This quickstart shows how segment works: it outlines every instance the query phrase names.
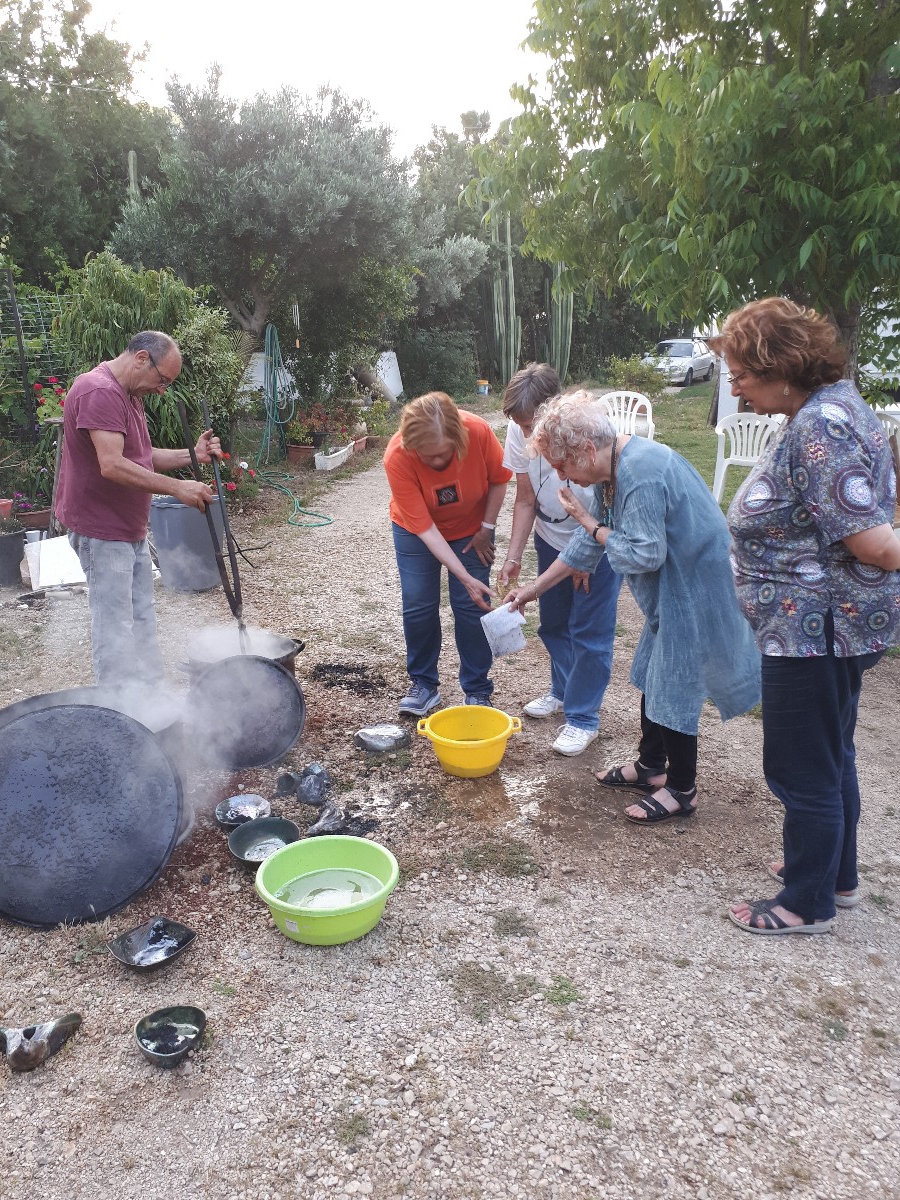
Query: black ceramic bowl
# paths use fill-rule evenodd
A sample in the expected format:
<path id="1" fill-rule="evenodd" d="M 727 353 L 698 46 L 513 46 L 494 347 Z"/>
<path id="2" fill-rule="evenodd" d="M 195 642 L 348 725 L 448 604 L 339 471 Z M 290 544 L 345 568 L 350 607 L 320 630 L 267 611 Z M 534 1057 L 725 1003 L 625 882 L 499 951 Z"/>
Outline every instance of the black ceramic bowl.
<path id="1" fill-rule="evenodd" d="M 135 1037 L 140 1050 L 148 1060 L 161 1067 L 174 1067 L 184 1060 L 188 1053 L 199 1045 L 206 1025 L 206 1016 L 202 1009 L 192 1006 L 183 1005 L 159 1009 L 141 1018 L 135 1026 Z"/>
<path id="2" fill-rule="evenodd" d="M 217 821 L 222 828 L 231 830 L 247 822 L 261 818 L 268 818 L 271 814 L 271 805 L 269 801 L 260 796 L 251 794 L 233 796 L 222 801 L 216 806 L 215 813 Z"/>
<path id="3" fill-rule="evenodd" d="M 286 819 L 277 817 L 266 817 L 243 824 L 233 829 L 228 839 L 229 848 L 232 854 L 247 867 L 256 869 L 262 861 L 288 844 L 298 841 L 300 836 L 298 825 Z"/>
<path id="4" fill-rule="evenodd" d="M 170 962 L 184 951 L 193 941 L 196 935 L 193 930 L 164 916 L 158 916 L 110 941 L 107 947 L 116 959 L 128 967 L 144 972 L 154 970 Z"/>

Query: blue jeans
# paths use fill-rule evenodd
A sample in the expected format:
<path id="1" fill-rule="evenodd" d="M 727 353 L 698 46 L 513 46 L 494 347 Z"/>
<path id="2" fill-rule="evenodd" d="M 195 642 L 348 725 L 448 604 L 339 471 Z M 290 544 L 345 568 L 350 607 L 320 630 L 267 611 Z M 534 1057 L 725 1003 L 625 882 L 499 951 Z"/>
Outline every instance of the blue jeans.
<path id="1" fill-rule="evenodd" d="M 393 523 L 392 528 L 401 587 L 404 632 L 407 651 L 407 672 L 412 680 L 437 689 L 439 682 L 438 663 L 441 647 L 440 593 L 442 566 L 418 536 Z M 493 685 L 488 676 L 492 663 L 492 656 L 480 620 L 483 613 L 456 577 L 448 573 L 450 606 L 454 616 L 455 640 L 460 662 L 459 679 L 464 694 L 485 697 L 492 695 Z M 447 542 L 470 574 L 488 585 L 491 567 L 483 565 L 473 550 L 464 553 L 463 548 L 471 539 L 465 538 Z"/>
<path id="2" fill-rule="evenodd" d="M 562 702 L 567 723 L 582 729 L 597 730 L 599 723 L 599 711 L 611 672 L 618 597 L 622 579 L 612 571 L 605 554 L 590 581 L 590 592 L 576 591 L 571 578 L 565 579 L 539 597 L 540 624 L 537 632 L 551 657 L 551 693 Z M 560 553 L 536 533 L 534 539 L 540 574 L 548 569 Z"/>
<path id="3" fill-rule="evenodd" d="M 776 899 L 779 904 L 808 921 L 829 919 L 835 915 L 834 892 L 852 890 L 858 886 L 856 832 L 861 809 L 855 761 L 854 734 L 863 673 L 880 659 L 882 652 L 847 658 L 836 658 L 833 651 L 833 619 L 826 623 L 827 656 L 806 658 L 762 656 L 763 766 L 767 784 L 784 806 L 784 886 Z"/>
<path id="4" fill-rule="evenodd" d="M 153 598 L 152 564 L 146 539 L 133 543 L 102 540 L 70 532 L 69 540 L 78 557 L 88 581 L 93 665 L 97 685 L 114 685 L 134 681 L 157 685 L 163 681 L 164 669 L 158 640 Z"/>

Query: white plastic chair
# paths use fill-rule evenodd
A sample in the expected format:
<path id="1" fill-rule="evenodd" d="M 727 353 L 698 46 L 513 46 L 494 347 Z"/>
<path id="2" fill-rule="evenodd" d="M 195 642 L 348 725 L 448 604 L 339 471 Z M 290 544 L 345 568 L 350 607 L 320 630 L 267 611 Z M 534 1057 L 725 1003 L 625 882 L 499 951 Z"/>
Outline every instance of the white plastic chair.
<path id="1" fill-rule="evenodd" d="M 875 410 L 875 414 L 882 425 L 884 430 L 885 436 L 889 439 L 893 436 L 900 436 L 900 417 L 894 414 L 879 410 Z"/>
<path id="2" fill-rule="evenodd" d="M 617 433 L 641 436 L 654 440 L 655 426 L 652 415 L 652 406 L 650 400 L 642 394 L 630 391 L 614 391 L 601 396 Z"/>
<path id="3" fill-rule="evenodd" d="M 894 463 L 896 478 L 900 481 L 900 417 L 894 414 L 876 410 L 876 415 L 881 423 L 890 448 Z M 900 490 L 898 490 L 898 499 L 895 506 L 893 524 L 894 529 L 898 531 L 897 536 L 900 537 Z"/>
<path id="4" fill-rule="evenodd" d="M 724 491 L 725 475 L 729 466 L 753 466 L 761 456 L 771 438 L 781 428 L 781 421 L 772 417 L 760 416 L 747 412 L 731 414 L 723 418 L 715 427 L 718 440 L 717 454 L 712 493 L 717 503 L 721 503 Z"/>

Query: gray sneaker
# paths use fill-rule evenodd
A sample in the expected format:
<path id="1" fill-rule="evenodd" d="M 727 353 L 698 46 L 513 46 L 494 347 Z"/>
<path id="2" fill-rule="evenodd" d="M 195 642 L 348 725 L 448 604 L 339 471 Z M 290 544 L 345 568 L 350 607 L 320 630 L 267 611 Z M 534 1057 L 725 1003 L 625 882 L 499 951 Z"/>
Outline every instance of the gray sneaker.
<path id="1" fill-rule="evenodd" d="M 486 695 L 467 695 L 465 699 L 465 705 L 478 705 L 490 707 L 493 707 L 490 696 Z"/>
<path id="2" fill-rule="evenodd" d="M 442 703 L 438 690 L 434 689 L 423 683 L 412 681 L 410 688 L 404 697 L 399 701 L 398 708 L 399 713 L 422 717 Z"/>

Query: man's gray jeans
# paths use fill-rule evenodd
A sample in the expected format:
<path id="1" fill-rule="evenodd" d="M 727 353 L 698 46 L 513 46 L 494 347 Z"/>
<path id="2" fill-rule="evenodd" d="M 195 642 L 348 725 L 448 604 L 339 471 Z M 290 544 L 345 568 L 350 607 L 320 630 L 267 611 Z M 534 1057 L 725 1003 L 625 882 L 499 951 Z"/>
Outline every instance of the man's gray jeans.
<path id="1" fill-rule="evenodd" d="M 164 672 L 158 639 L 153 599 L 152 563 L 146 538 L 134 543 L 102 540 L 70 532 L 69 540 L 79 559 L 88 581 L 93 665 L 96 682 L 105 686 L 129 682 L 162 683 Z"/>

